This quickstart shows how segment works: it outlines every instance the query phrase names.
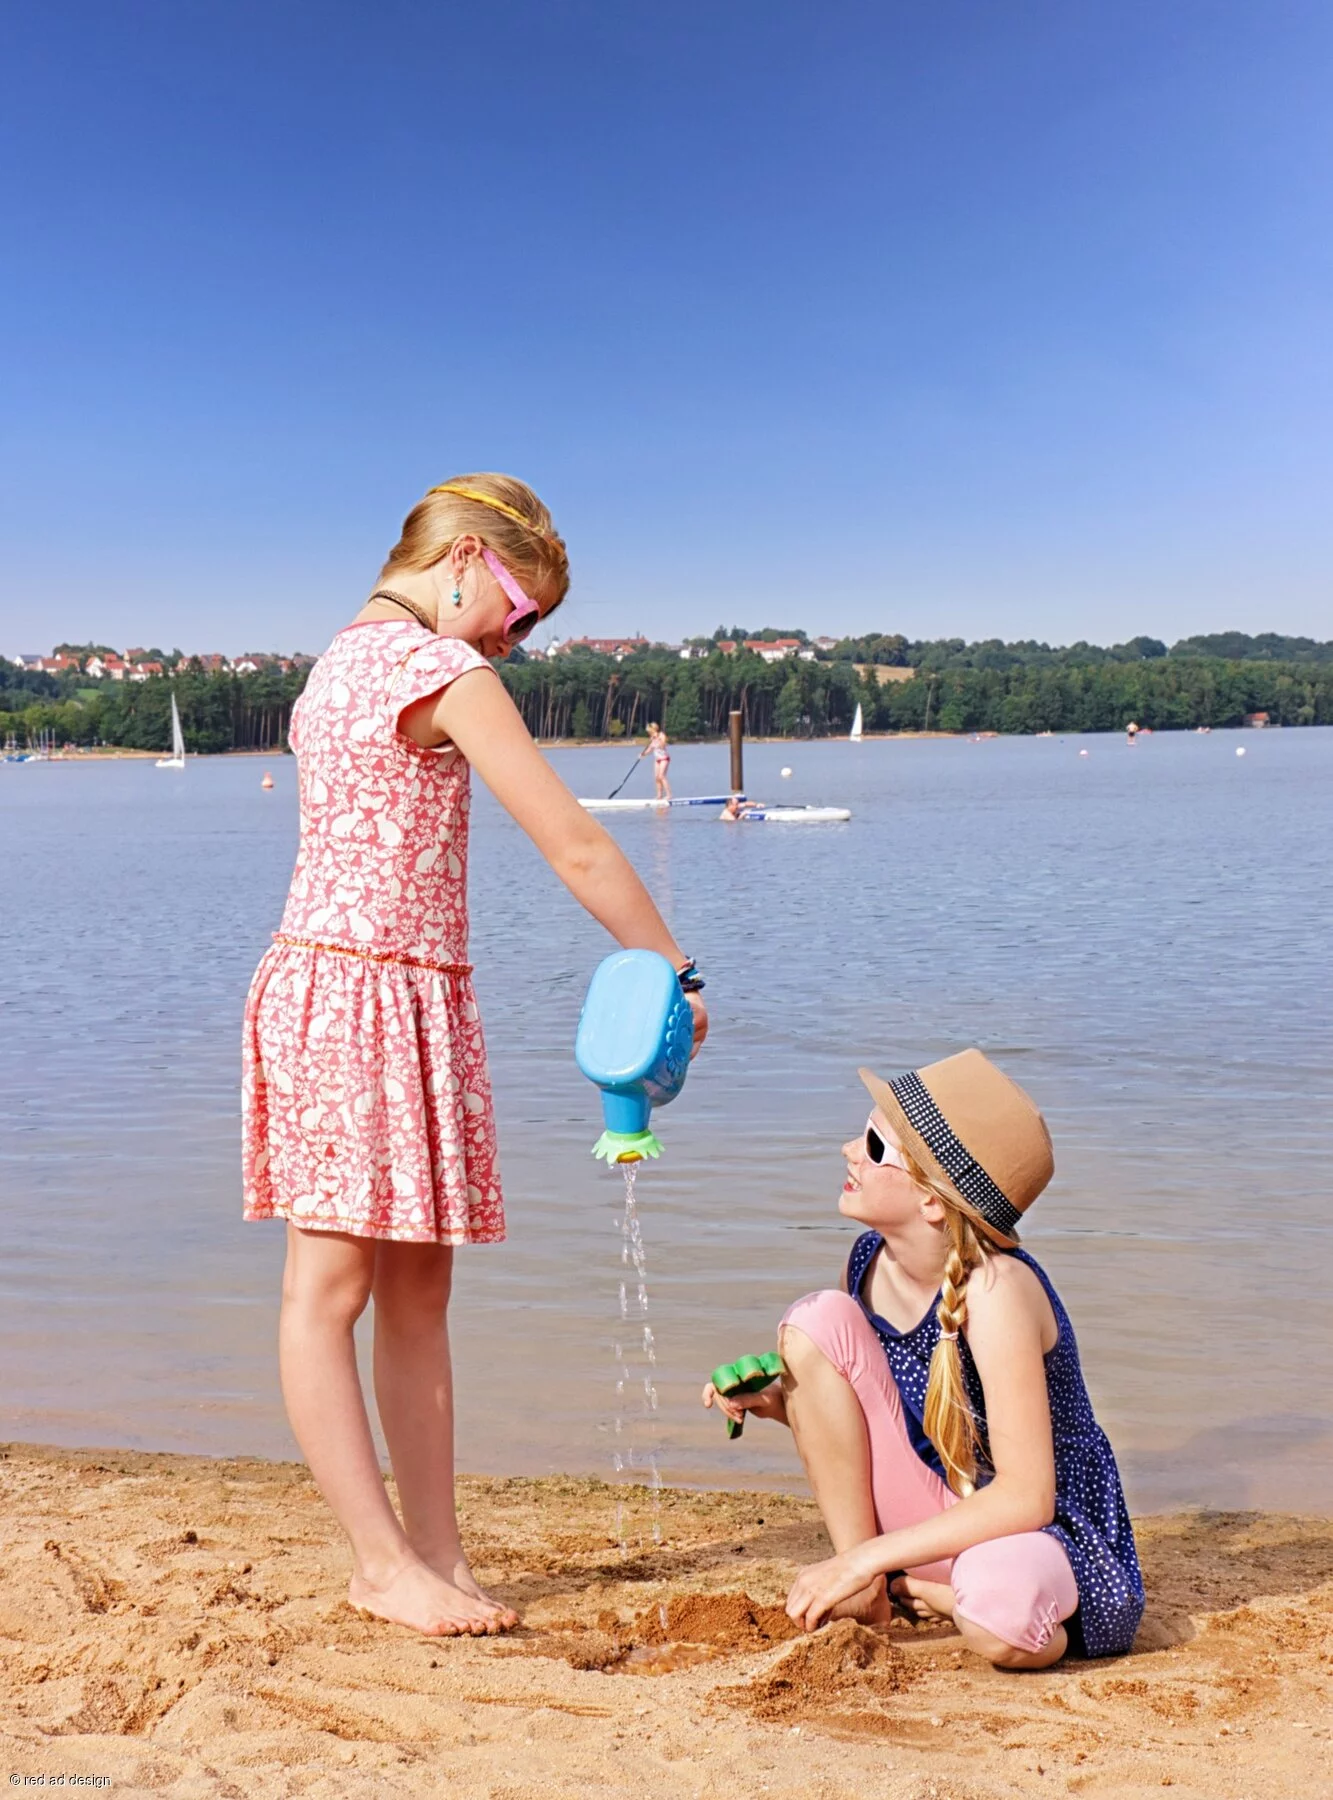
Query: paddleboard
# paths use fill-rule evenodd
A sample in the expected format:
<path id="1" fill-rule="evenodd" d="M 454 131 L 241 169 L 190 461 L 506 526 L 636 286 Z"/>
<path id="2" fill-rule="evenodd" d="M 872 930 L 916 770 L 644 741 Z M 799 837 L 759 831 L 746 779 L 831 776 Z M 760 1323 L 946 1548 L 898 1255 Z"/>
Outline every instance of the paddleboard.
<path id="1" fill-rule="evenodd" d="M 655 799 L 626 799 L 580 798 L 579 804 L 591 812 L 665 810 L 670 807 L 707 806 L 721 807 L 727 803 L 728 795 L 674 798 L 670 801 Z"/>
<path id="2" fill-rule="evenodd" d="M 811 805 L 806 807 L 792 806 L 769 807 L 743 813 L 735 822 L 745 824 L 749 823 L 772 822 L 791 824 L 816 824 L 848 821 L 851 816 L 850 809 Z"/>

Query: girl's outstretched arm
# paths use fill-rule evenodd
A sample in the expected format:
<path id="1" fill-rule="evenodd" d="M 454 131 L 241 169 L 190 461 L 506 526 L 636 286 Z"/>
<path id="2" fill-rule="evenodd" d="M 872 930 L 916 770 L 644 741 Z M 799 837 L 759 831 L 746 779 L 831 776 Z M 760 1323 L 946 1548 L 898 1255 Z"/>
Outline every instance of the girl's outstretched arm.
<path id="1" fill-rule="evenodd" d="M 995 1258 L 974 1273 L 968 1285 L 967 1338 L 985 1393 L 994 1478 L 956 1505 L 913 1526 L 875 1538 L 802 1571 L 789 1594 L 787 1613 L 812 1631 L 833 1606 L 869 1585 L 878 1575 L 952 1558 L 974 1545 L 997 1538 L 1037 1530 L 1050 1523 L 1055 1509 L 1054 1447 L 1043 1357 L 1054 1342 L 1054 1319 L 1046 1296 L 1033 1272 L 1010 1258 Z"/>
<path id="2" fill-rule="evenodd" d="M 403 710 L 399 729 L 424 747 L 453 742 L 503 806 L 526 833 L 576 899 L 623 947 L 656 950 L 677 966 L 687 960 L 638 875 L 608 833 L 576 800 L 537 748 L 507 690 L 492 672 L 476 668 L 455 679 L 446 689 Z M 707 1015 L 698 995 L 688 996 L 695 1011 L 696 1047 L 707 1033 Z"/>

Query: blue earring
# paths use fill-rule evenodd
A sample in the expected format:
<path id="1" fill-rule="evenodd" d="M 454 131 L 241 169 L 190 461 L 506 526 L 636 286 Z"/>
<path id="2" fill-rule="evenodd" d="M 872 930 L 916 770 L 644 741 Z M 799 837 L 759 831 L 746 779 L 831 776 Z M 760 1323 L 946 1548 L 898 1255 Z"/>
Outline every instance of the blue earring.
<path id="1" fill-rule="evenodd" d="M 462 606 L 462 598 L 459 586 L 456 583 L 451 594 L 451 598 L 452 604 L 456 607 Z"/>

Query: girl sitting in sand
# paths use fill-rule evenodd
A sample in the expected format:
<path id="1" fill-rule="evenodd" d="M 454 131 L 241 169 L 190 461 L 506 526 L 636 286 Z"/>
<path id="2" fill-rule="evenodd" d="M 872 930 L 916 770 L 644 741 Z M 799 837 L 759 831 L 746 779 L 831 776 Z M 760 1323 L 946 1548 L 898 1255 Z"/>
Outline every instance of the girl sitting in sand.
<path id="1" fill-rule="evenodd" d="M 499 660 L 565 597 L 567 555 L 546 508 L 521 481 L 484 473 L 434 487 L 409 515 L 370 598 L 317 664 L 294 711 L 290 739 L 299 759 L 302 839 L 281 928 L 257 970 L 247 1002 L 244 1081 L 245 1217 L 288 1221 L 279 1339 L 281 1378 L 290 1422 L 322 1493 L 348 1536 L 355 1564 L 348 1597 L 358 1611 L 434 1635 L 493 1633 L 518 1623 L 515 1613 L 480 1590 L 464 1556 L 454 1502 L 452 1377 L 446 1320 L 455 1245 L 500 1242 L 504 1219 L 485 1047 L 469 971 L 466 875 L 470 769 L 475 768 L 572 892 L 623 946 L 656 949 L 682 971 L 700 1042 L 707 1027 L 697 977 L 629 863 L 543 760 L 488 659 Z M 358 1375 L 352 1327 L 374 1295 L 374 1386 L 403 1514 L 401 1524 L 385 1491 Z"/>
<path id="2" fill-rule="evenodd" d="M 1133 1536 L 1112 1451 L 1092 1413 L 1070 1321 L 1046 1274 L 1018 1245 L 1016 1225 L 1054 1173 L 1050 1142 L 1042 1116 L 1023 1091 L 974 1048 L 886 1083 L 859 1071 L 876 1104 L 863 1135 L 842 1146 L 848 1169 L 839 1210 L 870 1227 L 853 1245 L 842 1289 L 809 1294 L 788 1310 L 779 1331 L 784 1378 L 754 1394 L 722 1395 L 709 1383 L 702 1398 L 734 1420 L 753 1413 L 791 1426 L 836 1555 L 800 1572 L 786 1610 L 808 1630 L 837 1616 L 884 1624 L 893 1610 L 953 1621 L 967 1645 L 1000 1667 L 1036 1670 L 1053 1664 L 1070 1648 L 1089 1657 L 1129 1651 L 1144 1605 Z"/>

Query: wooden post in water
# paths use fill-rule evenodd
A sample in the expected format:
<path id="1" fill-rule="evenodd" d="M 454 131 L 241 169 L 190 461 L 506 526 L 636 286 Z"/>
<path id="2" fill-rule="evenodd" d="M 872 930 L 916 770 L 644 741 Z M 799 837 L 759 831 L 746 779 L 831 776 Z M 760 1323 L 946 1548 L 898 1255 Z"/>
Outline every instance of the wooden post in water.
<path id="1" fill-rule="evenodd" d="M 733 794 L 744 794 L 742 729 L 743 715 L 740 710 L 730 710 L 729 717 L 730 762 L 730 789 Z"/>

